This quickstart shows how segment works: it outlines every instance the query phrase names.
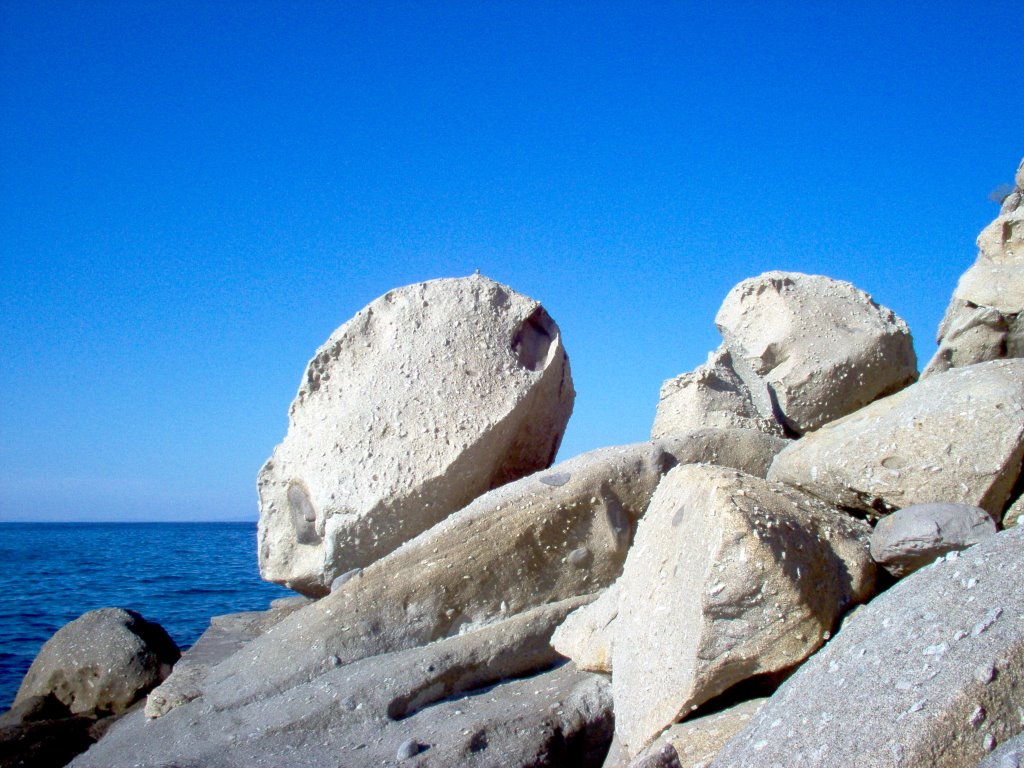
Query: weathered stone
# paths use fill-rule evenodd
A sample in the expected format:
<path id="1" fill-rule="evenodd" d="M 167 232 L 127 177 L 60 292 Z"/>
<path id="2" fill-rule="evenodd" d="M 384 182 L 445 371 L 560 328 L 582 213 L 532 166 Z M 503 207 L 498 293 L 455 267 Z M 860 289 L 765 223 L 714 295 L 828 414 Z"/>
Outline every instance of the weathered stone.
<path id="1" fill-rule="evenodd" d="M 782 765 L 810 768 L 857 765 L 878 768 L 956 768 L 976 765 L 989 750 L 1020 732 L 1020 692 L 1024 682 L 1024 624 L 1020 619 L 1020 597 L 1024 592 L 1024 530 L 1017 528 L 990 538 L 962 553 L 950 553 L 934 564 L 915 572 L 860 609 L 836 637 L 804 665 L 769 699 L 748 727 L 726 745 L 713 764 L 714 768 L 765 768 Z"/>
<path id="2" fill-rule="evenodd" d="M 804 434 L 912 383 L 917 377 L 916 359 L 909 330 L 903 320 L 851 284 L 822 276 L 785 272 L 771 272 L 743 281 L 731 290 L 714 319 L 731 354 L 733 368 L 746 383 L 763 414 L 767 399 L 782 422 L 797 434 Z"/>
<path id="3" fill-rule="evenodd" d="M 1003 522 L 1003 526 L 1007 528 L 1018 526 L 1022 514 L 1024 514 L 1024 494 L 1015 500 L 1009 507 L 1004 515 Z"/>
<path id="4" fill-rule="evenodd" d="M 870 550 L 873 559 L 896 577 L 902 577 L 930 563 L 947 552 L 963 550 L 996 533 L 996 525 L 990 514 L 981 508 L 962 504 L 940 503 L 926 503 L 904 508 L 880 520 L 871 535 Z"/>
<path id="5" fill-rule="evenodd" d="M 310 595 L 325 595 L 336 576 L 374 562 L 487 491 L 547 466 L 553 461 L 575 397 L 558 327 L 538 303 L 482 276 L 430 281 L 395 290 L 373 302 L 333 333 L 310 362 L 290 411 L 288 434 L 258 474 L 260 501 L 259 552 L 262 577 Z"/>
<path id="6" fill-rule="evenodd" d="M 145 715 L 150 718 L 159 717 L 174 708 L 199 696 L 210 668 L 224 660 L 257 637 L 263 634 L 291 613 L 308 604 L 308 599 L 281 598 L 272 602 L 270 610 L 261 612 L 246 612 L 212 617 L 208 628 L 175 665 L 170 675 L 148 695 L 145 707 Z"/>
<path id="7" fill-rule="evenodd" d="M 1018 734 L 1001 745 L 979 763 L 976 768 L 1024 768 L 1024 734 Z"/>
<path id="8" fill-rule="evenodd" d="M 25 698 L 10 710 L 0 715 L 0 768 L 22 768 L 28 766 L 46 768 L 66 765 L 70 760 L 88 748 L 97 739 L 92 730 L 96 723 L 93 718 L 83 715 L 72 715 L 69 709 L 52 694 L 44 696 L 33 696 Z"/>
<path id="9" fill-rule="evenodd" d="M 571 659 L 578 669 L 610 674 L 612 670 L 612 644 L 614 633 L 614 621 L 618 612 L 618 581 L 604 591 L 597 600 L 582 607 L 568 615 L 552 636 L 552 646 L 561 654 Z"/>
<path id="10" fill-rule="evenodd" d="M 922 381 L 894 395 L 874 403 L 791 444 L 776 457 L 767 477 L 799 487 L 829 502 L 873 517 L 924 502 L 951 502 L 978 506 L 1000 519 L 1024 456 L 1024 360 L 1000 360 L 948 371 Z"/>
<path id="11" fill-rule="evenodd" d="M 31 697 L 52 695 L 68 707 L 72 714 L 98 715 L 122 712 L 167 676 L 180 655 L 178 648 L 162 627 L 145 619 L 137 613 L 118 608 L 105 608 L 88 612 L 58 630 L 42 647 L 22 681 L 14 702 L 15 707 Z"/>
<path id="12" fill-rule="evenodd" d="M 1024 233 L 1024 190 L 1021 185 L 1023 160 L 1017 174 L 1017 187 L 1004 201 L 996 219 L 981 232 L 977 240 L 979 251 L 976 261 L 961 277 L 939 328 L 937 336 L 938 349 L 922 374 L 923 378 L 957 367 L 962 367 L 1000 358 L 1024 357 Z"/>
<path id="13" fill-rule="evenodd" d="M 776 455 L 792 442 L 774 435 L 748 429 L 708 428 L 682 432 L 654 441 L 670 453 L 678 464 L 705 463 L 731 467 L 759 477 L 766 475 Z"/>
<path id="14" fill-rule="evenodd" d="M 707 768 L 728 741 L 748 725 L 750 721 L 767 699 L 758 698 L 743 702 L 718 712 L 670 726 L 656 741 L 653 745 L 639 755 L 630 768 L 639 768 L 638 762 L 652 755 L 657 755 L 664 747 L 669 747 L 675 755 L 679 765 L 683 768 Z"/>
<path id="15" fill-rule="evenodd" d="M 748 429 L 781 436 L 784 431 L 766 401 L 763 414 L 758 410 L 750 390 L 733 368 L 730 352 L 723 346 L 709 355 L 707 362 L 693 371 L 665 381 L 662 385 L 651 437 L 655 439 L 675 435 L 697 429 L 713 427 L 732 429 Z"/>
<path id="16" fill-rule="evenodd" d="M 876 569 L 866 550 L 870 527 L 796 490 L 729 469 L 707 465 L 681 465 L 663 478 L 641 523 L 619 582 L 619 608 L 612 651 L 616 732 L 627 754 L 636 755 L 664 728 L 737 683 L 757 675 L 782 671 L 799 663 L 821 646 L 846 608 L 871 596 Z"/>
<path id="17" fill-rule="evenodd" d="M 222 709 L 204 697 L 191 701 L 155 721 L 128 715 L 102 741 L 71 765 L 81 768 L 137 768 L 173 765 L 200 765 L 206 768 L 255 768 L 300 765 L 310 768 L 346 766 L 393 765 L 401 746 L 413 740 L 420 749 L 408 762 L 421 767 L 480 766 L 599 766 L 611 735 L 611 700 L 608 683 L 599 676 L 578 672 L 570 663 L 524 679 L 509 680 L 558 662 L 548 643 L 552 629 L 580 600 L 546 606 L 499 623 L 421 647 L 361 660 L 341 667 L 325 664 L 320 673 L 290 689 L 270 692 L 264 699 Z"/>

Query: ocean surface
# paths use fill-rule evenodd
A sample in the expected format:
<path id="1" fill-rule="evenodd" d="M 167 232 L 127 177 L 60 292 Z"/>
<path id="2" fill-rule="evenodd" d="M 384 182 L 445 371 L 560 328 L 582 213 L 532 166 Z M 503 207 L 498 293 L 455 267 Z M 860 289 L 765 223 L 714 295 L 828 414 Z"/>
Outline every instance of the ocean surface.
<path id="1" fill-rule="evenodd" d="M 296 594 L 259 579 L 256 550 L 256 522 L 248 523 L 0 523 L 0 712 L 10 707 L 21 680 L 42 644 L 59 628 L 88 610 L 105 607 L 129 608 L 162 625 L 183 650 L 195 642 L 213 615 L 266 608 L 273 599 Z"/>

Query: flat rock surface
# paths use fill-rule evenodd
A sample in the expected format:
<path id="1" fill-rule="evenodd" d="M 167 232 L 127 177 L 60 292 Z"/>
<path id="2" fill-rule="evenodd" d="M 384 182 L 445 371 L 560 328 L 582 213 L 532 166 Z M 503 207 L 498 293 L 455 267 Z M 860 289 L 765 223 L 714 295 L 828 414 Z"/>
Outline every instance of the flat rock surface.
<path id="1" fill-rule="evenodd" d="M 664 745 L 670 746 L 675 752 L 678 763 L 682 768 L 707 768 L 726 743 L 746 726 L 767 699 L 757 698 L 740 703 L 718 712 L 670 726 L 629 768 L 634 768 L 640 761 L 648 756 L 657 754 Z"/>
<path id="2" fill-rule="evenodd" d="M 801 488 L 835 505 L 878 517 L 900 508 L 927 502 L 952 502 L 981 507 L 999 520 L 1019 474 L 1024 453 L 1024 359 L 994 361 L 948 371 L 928 378 L 796 441 L 777 455 L 767 477 Z"/>
<path id="3" fill-rule="evenodd" d="M 537 302 L 480 275 L 466 278 L 436 280 L 396 289 L 370 304 L 333 333 L 310 361 L 290 410 L 288 433 L 258 474 L 260 502 L 259 557 L 262 577 L 310 595 L 325 595 L 337 575 L 372 563 L 488 490 L 548 466 L 553 461 L 573 405 L 574 393 L 567 359 L 557 325 Z"/>
<path id="4" fill-rule="evenodd" d="M 976 765 L 989 751 L 1021 731 L 1020 691 L 1024 681 L 1024 529 L 1014 528 L 912 574 L 856 612 L 835 638 L 798 670 L 766 703 L 744 731 L 728 743 L 713 764 L 715 768 L 744 768 L 866 766 L 877 768 L 958 768 Z"/>

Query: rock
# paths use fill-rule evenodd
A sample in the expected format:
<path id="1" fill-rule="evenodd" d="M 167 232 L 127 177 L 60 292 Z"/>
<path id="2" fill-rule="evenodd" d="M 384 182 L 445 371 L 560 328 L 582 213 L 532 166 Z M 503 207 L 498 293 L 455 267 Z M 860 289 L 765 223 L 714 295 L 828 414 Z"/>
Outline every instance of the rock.
<path id="1" fill-rule="evenodd" d="M 975 262 L 961 277 L 939 328 L 937 336 L 938 349 L 922 374 L 923 378 L 957 367 L 962 367 L 1000 358 L 1024 357 L 1024 247 L 1024 189 L 1022 185 L 1023 160 L 1017 174 L 1016 188 L 1003 202 L 999 216 L 980 233 L 977 242 L 979 253 Z"/>
<path id="2" fill-rule="evenodd" d="M 822 276 L 783 272 L 770 272 L 741 282 L 730 291 L 714 319 L 729 349 L 734 369 L 749 388 L 762 414 L 769 405 L 783 424 L 797 434 L 804 434 L 911 384 L 917 377 L 916 359 L 909 330 L 903 320 L 851 284 Z"/>
<path id="3" fill-rule="evenodd" d="M 1019 734 L 1001 745 L 979 763 L 977 768 L 1024 768 L 1024 734 Z"/>
<path id="4" fill-rule="evenodd" d="M 614 621 L 618 612 L 618 581 L 604 591 L 598 599 L 572 612 L 553 634 L 551 643 L 554 649 L 571 660 L 580 670 L 610 674 L 612 670 L 612 642 L 614 634 Z"/>
<path id="5" fill-rule="evenodd" d="M 861 609 L 835 637 L 782 685 L 741 733 L 729 742 L 712 765 L 716 768 L 765 768 L 782 764 L 806 768 L 859 765 L 881 768 L 946 768 L 977 765 L 988 750 L 1020 732 L 1020 691 L 1024 681 L 1024 624 L 1020 620 L 1020 595 L 1024 593 L 1024 530 L 1017 528 L 991 537 L 962 553 L 953 553 L 902 580 Z"/>
<path id="6" fill-rule="evenodd" d="M 611 736 L 611 699 L 607 681 L 566 664 L 522 679 L 533 664 L 544 670 L 558 663 L 548 641 L 554 626 L 580 601 L 575 599 L 562 605 L 546 606 L 497 624 L 421 647 L 365 659 L 341 667 L 325 666 L 320 674 L 286 690 L 270 692 L 264 699 L 223 709 L 204 697 L 188 702 L 155 721 L 131 715 L 114 726 L 104 739 L 72 764 L 80 768 L 117 768 L 198 764 L 207 768 L 256 768 L 287 765 L 318 767 L 393 765 L 401 747 L 413 741 L 420 750 L 409 761 L 418 766 L 599 766 Z"/>
<path id="7" fill-rule="evenodd" d="M 707 362 L 692 372 L 683 374 L 663 382 L 651 435 L 653 439 L 668 437 L 693 430 L 710 427 L 753 430 L 782 437 L 783 428 L 773 414 L 770 404 L 765 403 L 764 414 L 759 411 L 750 390 L 733 368 L 730 352 L 723 346 L 709 355 Z"/>
<path id="8" fill-rule="evenodd" d="M 1024 514 L 1024 496 L 1020 496 L 1009 507 L 1003 517 L 1003 527 L 1008 528 L 1019 525 L 1021 515 Z"/>
<path id="9" fill-rule="evenodd" d="M 308 604 L 308 599 L 281 598 L 272 602 L 270 610 L 261 612 L 246 612 L 212 617 L 209 627 L 190 649 L 186 651 L 175 665 L 171 673 L 162 683 L 149 693 L 145 707 L 145 715 L 150 718 L 159 717 L 174 708 L 199 696 L 210 668 L 224 660 L 257 637 L 265 633 L 288 615 Z"/>
<path id="10" fill-rule="evenodd" d="M 766 475 L 776 455 L 792 441 L 750 429 L 707 428 L 677 433 L 655 441 L 673 456 L 678 464 L 705 463 L 731 467 L 759 477 Z"/>
<path id="11" fill-rule="evenodd" d="M 640 525 L 619 582 L 619 608 L 612 650 L 616 733 L 628 755 L 635 755 L 666 727 L 735 684 L 755 676 L 790 669 L 822 645 L 846 608 L 871 596 L 876 569 L 867 552 L 868 526 L 794 489 L 725 468 L 703 465 L 682 465 L 670 471 L 661 482 Z"/>
<path id="12" fill-rule="evenodd" d="M 118 608 L 105 608 L 88 612 L 58 630 L 43 646 L 23 679 L 14 702 L 15 707 L 32 697 L 52 695 L 69 708 L 71 713 L 95 716 L 122 712 L 167 676 L 180 655 L 177 647 L 160 625 L 148 621 L 137 613 Z"/>
<path id="13" fill-rule="evenodd" d="M 924 380 L 892 396 L 876 402 L 789 445 L 775 459 L 767 477 L 796 486 L 831 503 L 870 516 L 880 516 L 901 508 L 925 502 L 953 502 L 980 507 L 999 520 L 1019 473 L 1024 449 L 1024 360 L 1000 360 L 948 371 Z"/>
<path id="14" fill-rule="evenodd" d="M 467 278 L 436 280 L 397 289 L 374 301 L 334 332 L 309 363 L 289 412 L 289 432 L 259 473 L 260 516 L 259 555 L 262 577 L 309 595 L 326 595 L 333 580 L 342 573 L 371 564 L 485 492 L 552 464 L 572 407 L 574 394 L 568 363 L 557 326 L 539 303 L 479 275 Z"/>
<path id="15" fill-rule="evenodd" d="M 18 766 L 37 766 L 41 768 L 64 765 L 96 740 L 91 730 L 96 722 L 93 718 L 82 715 L 72 715 L 69 709 L 52 694 L 44 696 L 29 696 L 0 717 L 0 768 L 14 768 Z"/>
<path id="16" fill-rule="evenodd" d="M 996 533 L 996 523 L 984 509 L 968 505 L 945 503 L 928 503 L 909 506 L 881 519 L 870 537 L 870 551 L 873 559 L 896 577 L 902 577 L 930 563 L 947 552 L 963 550 Z"/>
<path id="17" fill-rule="evenodd" d="M 667 747 L 672 750 L 679 765 L 685 768 L 707 768 L 728 741 L 748 725 L 750 721 L 767 699 L 759 698 L 739 703 L 727 709 L 670 726 L 653 745 L 639 755 L 630 768 L 638 768 L 641 761 L 659 753 Z"/>

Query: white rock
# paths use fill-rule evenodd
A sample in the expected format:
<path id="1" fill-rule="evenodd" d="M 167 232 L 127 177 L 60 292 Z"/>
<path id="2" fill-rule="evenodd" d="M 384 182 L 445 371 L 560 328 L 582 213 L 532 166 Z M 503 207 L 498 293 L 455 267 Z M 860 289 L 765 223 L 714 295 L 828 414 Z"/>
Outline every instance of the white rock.
<path id="1" fill-rule="evenodd" d="M 558 328 L 538 303 L 482 276 L 437 280 L 396 289 L 373 302 L 333 333 L 309 364 L 291 408 L 288 433 L 258 475 L 260 501 L 259 556 L 262 577 L 307 594 L 324 595 L 335 577 L 377 560 L 486 491 L 551 465 L 572 408 L 574 391 Z"/>
<path id="2" fill-rule="evenodd" d="M 618 612 L 618 581 L 603 592 L 599 598 L 569 614 L 552 636 L 551 643 L 554 649 L 571 660 L 580 670 L 610 674 L 612 670 L 612 645 L 614 633 L 614 621 Z"/>

